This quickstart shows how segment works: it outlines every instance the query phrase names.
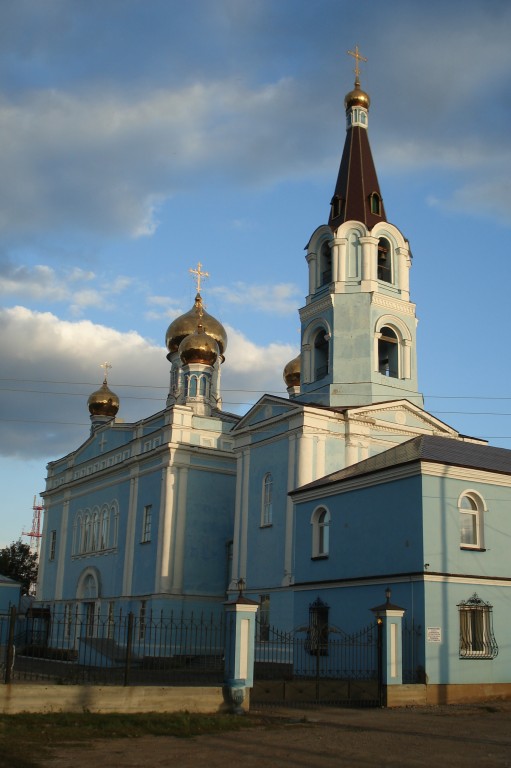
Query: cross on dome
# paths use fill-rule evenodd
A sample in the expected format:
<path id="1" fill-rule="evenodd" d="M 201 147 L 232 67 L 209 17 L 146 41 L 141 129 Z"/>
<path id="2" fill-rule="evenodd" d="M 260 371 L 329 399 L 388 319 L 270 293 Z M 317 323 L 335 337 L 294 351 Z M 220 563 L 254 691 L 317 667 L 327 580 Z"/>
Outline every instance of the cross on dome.
<path id="1" fill-rule="evenodd" d="M 190 268 L 189 271 L 192 274 L 196 276 L 196 282 L 197 292 L 200 293 L 201 287 L 201 278 L 205 278 L 209 277 L 209 273 L 205 272 L 202 272 L 202 263 L 199 261 L 196 269 Z"/>
<path id="2" fill-rule="evenodd" d="M 105 363 L 100 364 L 100 369 L 101 367 L 104 371 L 104 381 L 107 382 L 108 371 L 112 368 L 111 364 L 107 362 L 103 362 Z"/>
<path id="3" fill-rule="evenodd" d="M 360 54 L 358 45 L 355 45 L 355 51 L 348 50 L 347 53 L 355 58 L 355 71 L 356 80 L 358 82 L 360 73 L 359 61 L 367 62 L 368 59 Z"/>

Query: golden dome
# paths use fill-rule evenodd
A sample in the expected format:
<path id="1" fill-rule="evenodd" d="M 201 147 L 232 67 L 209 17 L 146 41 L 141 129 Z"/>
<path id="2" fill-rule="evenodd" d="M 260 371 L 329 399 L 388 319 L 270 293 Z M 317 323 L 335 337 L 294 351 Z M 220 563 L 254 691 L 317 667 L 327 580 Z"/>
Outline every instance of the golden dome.
<path id="1" fill-rule="evenodd" d="M 360 83 L 357 77 L 354 89 L 347 94 L 344 101 L 345 109 L 347 110 L 352 107 L 360 106 L 368 110 L 370 105 L 370 96 L 360 88 Z"/>
<path id="2" fill-rule="evenodd" d="M 196 363 L 206 365 L 214 366 L 220 352 L 219 346 L 217 342 L 210 334 L 205 332 L 203 327 L 199 324 L 195 331 L 184 338 L 181 342 L 178 349 L 182 364 Z"/>
<path id="3" fill-rule="evenodd" d="M 220 354 L 223 358 L 227 345 L 227 334 L 222 324 L 203 309 L 201 295 L 197 293 L 194 305 L 191 310 L 177 318 L 169 325 L 166 334 L 165 342 L 169 353 L 173 353 L 177 351 L 182 341 L 188 336 L 195 333 L 200 319 L 205 332 L 217 342 Z"/>
<path id="4" fill-rule="evenodd" d="M 299 355 L 286 364 L 283 373 L 283 377 L 286 384 L 287 388 L 296 387 L 300 387 L 301 354 Z"/>
<path id="5" fill-rule="evenodd" d="M 101 387 L 90 395 L 87 403 L 91 416 L 105 416 L 113 418 L 118 413 L 120 402 L 118 396 L 109 389 L 106 378 L 105 378 Z"/>

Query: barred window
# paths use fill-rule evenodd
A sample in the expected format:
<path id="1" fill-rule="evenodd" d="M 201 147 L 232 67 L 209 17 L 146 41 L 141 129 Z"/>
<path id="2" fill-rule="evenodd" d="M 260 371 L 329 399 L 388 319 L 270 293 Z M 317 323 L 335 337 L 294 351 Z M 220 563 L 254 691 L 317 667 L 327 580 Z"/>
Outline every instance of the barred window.
<path id="1" fill-rule="evenodd" d="M 493 633 L 492 610 L 492 604 L 482 601 L 475 592 L 471 598 L 458 604 L 460 627 L 460 645 L 459 654 L 461 659 L 494 659 L 498 653 L 498 647 Z"/>
<path id="2" fill-rule="evenodd" d="M 310 654 L 315 655 L 328 656 L 329 614 L 329 605 L 325 603 L 318 597 L 309 607 L 309 624 L 307 632 L 306 649 Z"/>
<path id="3" fill-rule="evenodd" d="M 266 643 L 269 639 L 270 619 L 270 594 L 260 594 L 260 601 L 258 623 L 259 632 L 258 635 L 258 640 Z"/>

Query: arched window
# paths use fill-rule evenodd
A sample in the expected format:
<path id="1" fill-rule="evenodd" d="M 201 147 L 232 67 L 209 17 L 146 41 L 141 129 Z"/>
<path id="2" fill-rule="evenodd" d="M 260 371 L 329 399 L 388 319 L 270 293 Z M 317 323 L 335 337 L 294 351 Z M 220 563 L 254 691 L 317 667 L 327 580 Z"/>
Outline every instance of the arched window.
<path id="1" fill-rule="evenodd" d="M 92 516 L 91 536 L 91 540 L 90 547 L 91 551 L 95 551 L 98 547 L 99 537 L 99 515 L 95 510 Z"/>
<path id="2" fill-rule="evenodd" d="M 318 558 L 327 557 L 329 554 L 329 530 L 331 517 L 328 509 L 324 507 L 319 507 L 314 511 L 311 522 L 312 524 L 312 558 Z"/>
<path id="3" fill-rule="evenodd" d="M 267 526 L 272 525 L 272 511 L 273 479 L 271 473 L 267 473 L 263 479 L 261 526 Z"/>
<path id="4" fill-rule="evenodd" d="M 381 214 L 381 199 L 378 193 L 374 192 L 369 196 L 370 202 L 370 207 L 371 213 L 380 216 Z"/>
<path id="5" fill-rule="evenodd" d="M 199 379 L 199 393 L 202 397 L 206 395 L 206 377 L 202 374 Z"/>
<path id="6" fill-rule="evenodd" d="M 470 491 L 462 494 L 459 500 L 458 504 L 460 519 L 460 548 L 465 549 L 484 549 L 484 540 L 483 515 L 485 508 L 484 500 L 476 492 Z"/>
<path id="7" fill-rule="evenodd" d="M 380 332 L 380 337 L 378 341 L 378 369 L 380 373 L 386 376 L 394 378 L 399 378 L 400 373 L 399 368 L 399 340 L 395 330 L 385 325 Z"/>
<path id="8" fill-rule="evenodd" d="M 80 514 L 78 514 L 75 519 L 73 529 L 72 556 L 80 553 L 81 542 L 82 532 L 82 518 Z"/>
<path id="9" fill-rule="evenodd" d="M 337 195 L 332 198 L 331 203 L 331 212 L 332 218 L 336 218 L 342 215 L 343 211 L 343 202 L 342 198 Z"/>
<path id="10" fill-rule="evenodd" d="M 378 242 L 377 251 L 377 279 L 388 283 L 393 283 L 392 268 L 392 250 L 389 241 L 385 238 L 380 238 Z"/>
<path id="11" fill-rule="evenodd" d="M 103 508 L 101 515 L 101 521 L 100 544 L 100 549 L 106 549 L 108 546 L 109 524 L 109 512 L 108 508 Z"/>
<path id="12" fill-rule="evenodd" d="M 90 548 L 91 536 L 91 520 L 90 515 L 91 514 L 87 513 L 84 518 L 83 531 L 81 545 L 81 552 L 84 553 L 88 552 Z"/>
<path id="13" fill-rule="evenodd" d="M 188 383 L 189 381 L 188 393 L 190 397 L 195 397 L 197 394 L 197 377 L 194 375 L 190 376 L 189 375 Z"/>
<path id="14" fill-rule="evenodd" d="M 324 242 L 321 248 L 320 257 L 320 269 L 319 282 L 320 286 L 329 284 L 332 280 L 332 257 L 330 245 L 328 242 Z"/>
<path id="15" fill-rule="evenodd" d="M 320 329 L 316 335 L 314 341 L 314 379 L 319 380 L 326 377 L 328 375 L 329 367 L 329 342 L 327 338 L 327 334 L 324 329 Z"/>

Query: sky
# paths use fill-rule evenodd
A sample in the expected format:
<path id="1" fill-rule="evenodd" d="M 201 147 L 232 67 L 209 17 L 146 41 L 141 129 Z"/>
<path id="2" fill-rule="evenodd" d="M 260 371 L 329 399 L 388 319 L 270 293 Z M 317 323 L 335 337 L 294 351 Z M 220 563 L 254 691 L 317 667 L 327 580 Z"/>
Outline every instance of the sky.
<path id="1" fill-rule="evenodd" d="M 377 0 L 25 0 L 0 4 L 0 385 L 0 548 L 31 529 L 33 497 L 44 490 L 47 463 L 77 448 L 89 435 L 88 395 L 102 383 L 101 362 L 110 362 L 109 384 L 121 399 L 120 417 L 130 422 L 164 408 L 170 373 L 163 340 L 169 322 L 192 307 L 196 287 L 189 270 L 200 262 L 209 274 L 202 291 L 206 308 L 226 326 L 229 340 L 221 376 L 225 410 L 242 413 L 266 391 L 286 396 L 281 369 L 299 352 L 299 308 L 304 305 L 308 281 L 304 249 L 315 228 L 327 221 L 345 135 L 344 96 L 353 86 L 353 60 L 346 52 L 357 44 L 368 61 L 361 65 L 361 85 L 370 94 L 369 135 L 388 219 L 409 239 L 413 255 L 411 295 L 417 305 L 419 382 L 427 410 L 465 434 L 483 437 L 494 445 L 511 448 L 511 364 L 508 344 L 511 210 L 511 4 L 508 0 Z"/>

